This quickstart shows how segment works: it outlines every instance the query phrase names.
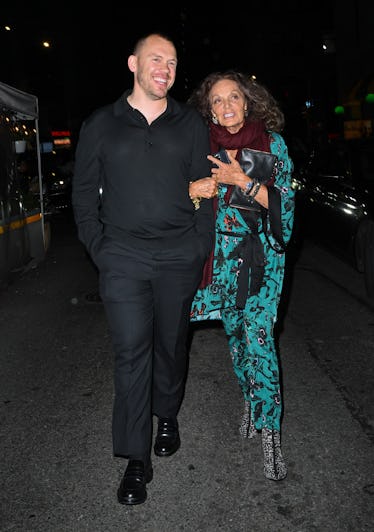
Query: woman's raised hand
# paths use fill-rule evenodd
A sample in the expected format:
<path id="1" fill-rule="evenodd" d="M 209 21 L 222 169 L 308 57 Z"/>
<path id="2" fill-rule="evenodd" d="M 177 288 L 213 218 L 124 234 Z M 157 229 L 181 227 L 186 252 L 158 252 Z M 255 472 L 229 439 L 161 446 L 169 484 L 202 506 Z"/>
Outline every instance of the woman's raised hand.
<path id="1" fill-rule="evenodd" d="M 216 179 L 218 183 L 228 184 L 233 185 L 241 185 L 243 181 L 248 181 L 248 179 L 245 175 L 240 166 L 239 162 L 233 157 L 229 151 L 225 153 L 227 153 L 230 163 L 226 163 L 215 157 L 211 155 L 208 155 L 208 159 L 216 165 L 211 169 L 212 177 Z"/>

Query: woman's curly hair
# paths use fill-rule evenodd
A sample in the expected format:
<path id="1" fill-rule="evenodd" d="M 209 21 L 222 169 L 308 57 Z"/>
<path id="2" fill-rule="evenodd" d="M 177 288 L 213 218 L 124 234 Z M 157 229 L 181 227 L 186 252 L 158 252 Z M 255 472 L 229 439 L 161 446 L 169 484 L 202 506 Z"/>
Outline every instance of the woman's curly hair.
<path id="1" fill-rule="evenodd" d="M 251 77 L 234 70 L 228 70 L 224 72 L 214 72 L 208 75 L 193 92 L 188 100 L 203 116 L 207 121 L 211 121 L 212 117 L 210 101 L 209 96 L 212 86 L 219 81 L 224 80 L 231 80 L 237 83 L 239 89 L 243 94 L 247 102 L 248 116 L 249 120 L 262 120 L 265 124 L 266 129 L 277 132 L 281 132 L 283 130 L 285 123 L 284 115 L 275 99 L 266 88 Z"/>

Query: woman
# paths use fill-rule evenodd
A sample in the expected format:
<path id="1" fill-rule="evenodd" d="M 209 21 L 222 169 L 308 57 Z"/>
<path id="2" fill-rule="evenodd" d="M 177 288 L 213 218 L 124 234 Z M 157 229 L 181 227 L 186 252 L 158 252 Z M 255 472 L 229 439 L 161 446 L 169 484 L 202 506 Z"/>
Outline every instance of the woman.
<path id="1" fill-rule="evenodd" d="M 201 179 L 190 184 L 190 196 L 197 209 L 202 198 L 210 198 L 215 192 L 214 184 L 218 184 L 216 211 L 216 237 L 212 274 L 205 287 L 201 285 L 194 299 L 191 312 L 191 321 L 221 319 L 227 336 L 234 369 L 244 396 L 244 414 L 240 428 L 241 436 L 251 438 L 261 430 L 264 459 L 264 473 L 266 478 L 280 480 L 286 477 L 287 468 L 281 449 L 280 432 L 282 405 L 278 361 L 274 339 L 274 330 L 284 277 L 285 261 L 284 248 L 291 236 L 294 212 L 294 193 L 291 187 L 291 176 L 293 165 L 281 132 L 284 125 L 284 117 L 272 95 L 256 81 L 239 72 L 230 71 L 222 73 L 213 73 L 203 80 L 190 99 L 209 123 L 212 154 L 224 149 L 228 156 L 228 163 L 214 156 L 207 156 L 214 164 L 211 177 Z M 239 163 L 243 147 L 274 153 L 278 158 L 277 172 L 273 180 L 264 184 L 246 175 Z M 229 200 L 234 185 L 239 186 L 260 210 L 250 212 L 229 206 Z"/>

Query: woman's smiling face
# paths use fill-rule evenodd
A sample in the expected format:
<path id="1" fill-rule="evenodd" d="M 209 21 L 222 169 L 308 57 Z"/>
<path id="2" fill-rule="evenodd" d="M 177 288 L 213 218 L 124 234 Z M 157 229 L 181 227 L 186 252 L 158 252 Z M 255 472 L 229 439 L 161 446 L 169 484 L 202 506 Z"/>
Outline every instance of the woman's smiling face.
<path id="1" fill-rule="evenodd" d="M 236 133 L 243 125 L 245 121 L 246 103 L 244 95 L 240 90 L 236 82 L 228 79 L 224 79 L 217 82 L 213 85 L 210 91 L 209 97 L 212 115 L 217 120 L 219 124 L 226 128 L 230 133 Z"/>

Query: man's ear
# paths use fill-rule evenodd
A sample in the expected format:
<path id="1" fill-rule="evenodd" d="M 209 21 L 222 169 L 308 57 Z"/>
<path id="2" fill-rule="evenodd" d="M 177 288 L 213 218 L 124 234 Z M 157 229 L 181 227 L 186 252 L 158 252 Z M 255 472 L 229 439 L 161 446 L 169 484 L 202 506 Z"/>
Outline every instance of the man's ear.
<path id="1" fill-rule="evenodd" d="M 136 71 L 137 61 L 137 57 L 134 55 L 130 55 L 128 58 L 128 67 L 131 72 L 135 72 Z"/>

